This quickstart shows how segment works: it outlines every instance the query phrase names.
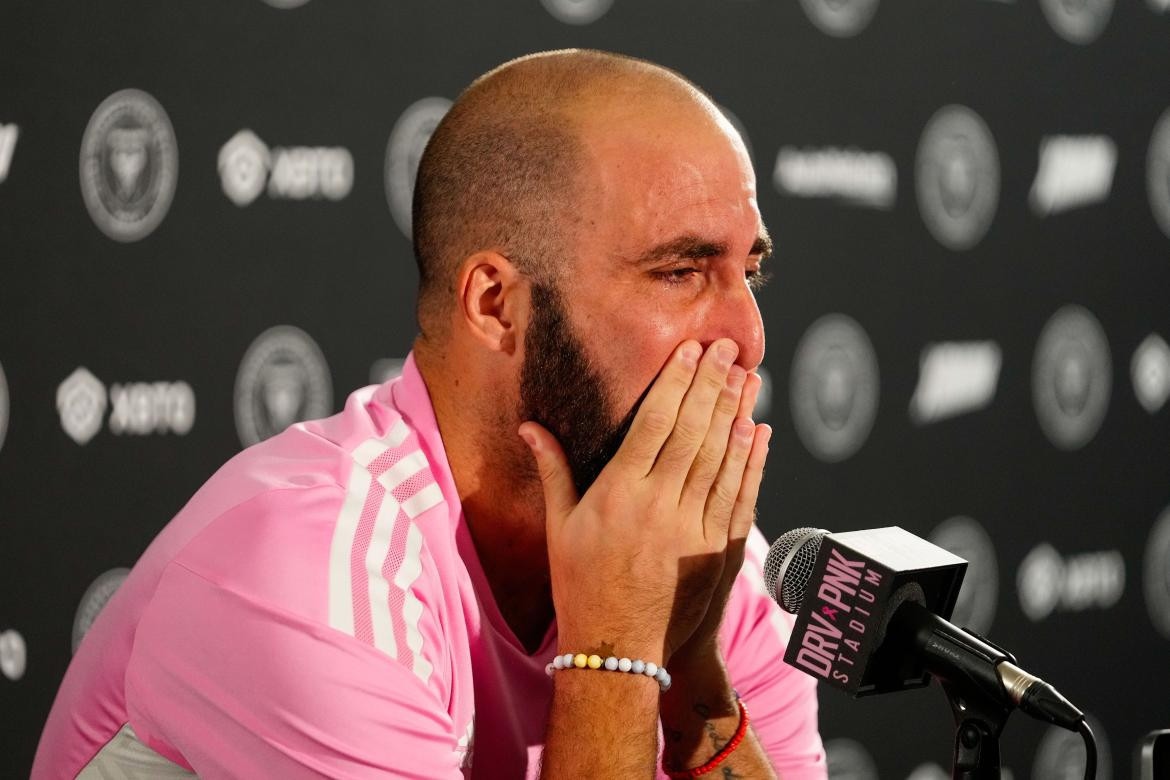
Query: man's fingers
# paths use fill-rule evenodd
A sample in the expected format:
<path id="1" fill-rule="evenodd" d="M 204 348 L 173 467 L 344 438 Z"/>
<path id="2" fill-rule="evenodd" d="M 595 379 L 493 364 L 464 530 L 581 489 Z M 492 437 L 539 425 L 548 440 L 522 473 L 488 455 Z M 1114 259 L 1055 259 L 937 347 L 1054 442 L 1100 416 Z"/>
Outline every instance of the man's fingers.
<path id="1" fill-rule="evenodd" d="M 554 436 L 539 424 L 529 421 L 519 425 L 518 433 L 529 447 L 534 457 L 544 493 L 546 509 L 546 523 L 550 523 L 565 516 L 575 507 L 579 500 L 568 463 L 562 449 Z"/>
<path id="2" fill-rule="evenodd" d="M 719 472 L 728 448 L 732 424 L 741 406 L 742 392 L 745 386 L 746 372 L 740 366 L 732 365 L 728 372 L 723 390 L 719 394 L 706 436 L 692 464 L 683 489 L 682 502 L 691 501 L 702 507 L 706 502 L 708 493 Z"/>
<path id="3" fill-rule="evenodd" d="M 747 477 L 745 470 L 752 454 L 757 429 L 750 419 L 741 417 L 734 420 L 726 453 L 717 477 L 707 496 L 704 514 L 704 531 L 709 541 L 726 540 L 733 515 L 742 492 L 742 486 Z"/>
<path id="4" fill-rule="evenodd" d="M 651 471 L 662 447 L 674 428 L 678 414 L 680 404 L 693 380 L 702 351 L 701 346 L 692 339 L 679 344 L 646 395 L 614 460 L 640 476 L 644 476 Z"/>
<path id="5" fill-rule="evenodd" d="M 756 505 L 764 467 L 769 448 L 772 429 L 765 424 L 755 426 L 750 455 L 749 453 L 739 490 L 732 513 L 731 520 L 728 530 L 728 537 L 731 541 L 746 538 L 754 521 Z"/>
<path id="6" fill-rule="evenodd" d="M 673 430 L 664 445 L 654 467 L 655 471 L 673 479 L 680 489 L 710 428 L 716 403 L 725 386 L 727 375 L 738 353 L 738 346 L 730 339 L 720 339 L 712 344 L 700 362 L 697 373 L 681 404 Z"/>

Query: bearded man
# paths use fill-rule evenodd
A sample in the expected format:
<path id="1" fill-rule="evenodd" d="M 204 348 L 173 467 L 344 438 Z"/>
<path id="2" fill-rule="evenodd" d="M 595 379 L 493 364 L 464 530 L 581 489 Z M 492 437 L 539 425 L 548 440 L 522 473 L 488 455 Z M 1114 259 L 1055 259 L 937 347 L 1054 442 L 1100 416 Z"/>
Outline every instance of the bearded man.
<path id="1" fill-rule="evenodd" d="M 723 777 L 825 778 L 813 681 L 780 662 L 791 625 L 764 591 L 759 572 L 765 543 L 752 521 L 771 430 L 752 421 L 765 335 L 753 292 L 772 247 L 757 206 L 754 174 L 742 141 L 710 99 L 678 74 L 650 63 L 603 52 L 572 50 L 533 55 L 505 64 L 473 82 L 438 126 L 419 164 L 413 216 L 419 275 L 418 338 L 399 378 L 354 392 L 339 415 L 298 425 L 239 454 L 214 475 L 157 537 L 86 636 L 61 686 L 37 753 L 32 777 L 100 777 L 130 767 L 164 776 L 309 778 L 689 777 L 697 767 Z"/>

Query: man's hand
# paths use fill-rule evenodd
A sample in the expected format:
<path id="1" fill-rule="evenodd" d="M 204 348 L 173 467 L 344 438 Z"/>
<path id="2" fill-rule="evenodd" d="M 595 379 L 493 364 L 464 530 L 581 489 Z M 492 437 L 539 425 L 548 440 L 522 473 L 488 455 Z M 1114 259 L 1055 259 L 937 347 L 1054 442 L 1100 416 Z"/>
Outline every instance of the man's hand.
<path id="1" fill-rule="evenodd" d="M 534 422 L 525 422 L 519 430 L 533 451 L 544 488 L 550 571 L 562 651 L 595 652 L 666 662 L 692 639 L 701 646 L 714 639 L 732 580 L 742 561 L 742 543 L 729 545 L 729 539 L 744 540 L 750 527 L 770 429 L 752 424 L 749 415 L 760 382 L 734 363 L 739 348 L 724 338 L 712 344 L 704 355 L 696 341 L 685 342 L 677 348 L 646 396 L 619 451 L 584 496 L 578 499 L 562 450 L 552 435 Z"/>

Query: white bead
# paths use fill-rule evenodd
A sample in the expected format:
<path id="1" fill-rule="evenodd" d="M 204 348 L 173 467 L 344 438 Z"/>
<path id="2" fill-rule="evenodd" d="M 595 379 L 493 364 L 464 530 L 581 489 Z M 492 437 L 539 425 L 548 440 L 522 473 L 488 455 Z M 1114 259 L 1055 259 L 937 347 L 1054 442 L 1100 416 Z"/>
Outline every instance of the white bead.
<path id="1" fill-rule="evenodd" d="M 618 669 L 618 658 L 611 656 L 605 659 L 604 664 L 605 669 L 610 671 L 614 671 Z"/>
<path id="2" fill-rule="evenodd" d="M 632 663 L 630 659 L 624 657 L 619 659 L 617 665 L 619 670 L 623 672 L 630 672 L 632 667 Z"/>
<path id="3" fill-rule="evenodd" d="M 559 670 L 564 668 L 564 661 L 563 656 L 558 655 L 553 661 L 553 665 L 555 669 Z"/>
<path id="4" fill-rule="evenodd" d="M 660 667 L 654 676 L 661 683 L 665 682 L 669 675 L 664 667 Z"/>
<path id="5" fill-rule="evenodd" d="M 657 674 L 658 668 L 656 664 L 652 662 L 647 662 L 644 667 L 644 673 L 646 676 L 653 677 Z"/>
<path id="6" fill-rule="evenodd" d="M 631 668 L 631 672 L 635 674 L 643 674 L 645 667 L 645 662 L 640 659 L 632 660 Z"/>
<path id="7" fill-rule="evenodd" d="M 571 652 L 563 655 L 563 660 L 564 668 L 569 668 L 573 666 L 573 660 L 574 656 Z"/>
<path id="8" fill-rule="evenodd" d="M 664 692 L 669 690 L 672 683 L 669 675 L 665 682 L 661 684 L 661 690 Z"/>

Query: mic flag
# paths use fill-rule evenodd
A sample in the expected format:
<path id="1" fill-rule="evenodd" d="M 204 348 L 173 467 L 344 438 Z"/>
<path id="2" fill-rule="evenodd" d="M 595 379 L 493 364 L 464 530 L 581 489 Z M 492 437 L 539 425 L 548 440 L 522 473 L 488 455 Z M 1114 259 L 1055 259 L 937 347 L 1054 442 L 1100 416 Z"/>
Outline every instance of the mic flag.
<path id="1" fill-rule="evenodd" d="M 883 644 L 889 621 L 900 605 L 912 600 L 937 616 L 951 616 L 968 562 L 898 527 L 828 534 L 814 529 L 797 529 L 805 534 L 773 560 L 766 562 L 766 582 L 783 608 L 797 613 L 796 623 L 784 657 L 785 662 L 857 697 L 927 686 L 932 677 L 919 658 L 892 643 Z M 793 564 L 807 563 L 813 561 L 803 589 L 792 585 L 805 578 L 790 570 Z M 820 548 L 812 559 L 809 546 L 819 540 Z"/>

